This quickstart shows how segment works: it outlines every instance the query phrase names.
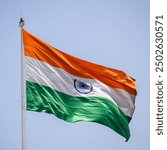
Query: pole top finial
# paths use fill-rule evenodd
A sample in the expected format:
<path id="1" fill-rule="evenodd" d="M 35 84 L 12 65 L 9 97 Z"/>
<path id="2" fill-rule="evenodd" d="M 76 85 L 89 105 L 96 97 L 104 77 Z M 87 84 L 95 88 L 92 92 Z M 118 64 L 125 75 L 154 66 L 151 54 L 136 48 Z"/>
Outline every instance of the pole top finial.
<path id="1" fill-rule="evenodd" d="M 23 27 L 25 23 L 24 24 L 24 19 L 22 17 L 20 18 L 19 27 Z"/>

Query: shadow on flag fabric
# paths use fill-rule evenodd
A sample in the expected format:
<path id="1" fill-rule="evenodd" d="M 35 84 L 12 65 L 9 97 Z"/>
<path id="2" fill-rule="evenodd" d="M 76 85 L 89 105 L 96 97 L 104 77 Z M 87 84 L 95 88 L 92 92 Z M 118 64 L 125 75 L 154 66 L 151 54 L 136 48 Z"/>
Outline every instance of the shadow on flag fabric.
<path id="1" fill-rule="evenodd" d="M 128 75 L 123 72 L 119 70 L 109 68 L 80 59 L 65 53 L 53 47 L 41 40 L 35 36 L 29 33 L 24 29 L 22 29 L 24 48 L 26 77 L 26 100 L 27 110 L 32 111 L 49 113 L 54 115 L 68 122 L 86 121 L 99 123 L 108 127 L 112 129 L 122 136 L 128 140 L 130 136 L 129 123 L 134 112 L 135 107 L 136 85 L 135 80 Z"/>

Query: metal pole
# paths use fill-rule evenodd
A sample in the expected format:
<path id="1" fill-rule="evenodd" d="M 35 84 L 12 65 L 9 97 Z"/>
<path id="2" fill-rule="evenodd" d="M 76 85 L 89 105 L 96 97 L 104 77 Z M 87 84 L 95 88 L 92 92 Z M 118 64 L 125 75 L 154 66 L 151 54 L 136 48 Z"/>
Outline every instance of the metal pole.
<path id="1" fill-rule="evenodd" d="M 26 118 L 25 113 L 25 87 L 24 89 L 25 85 L 24 70 L 24 54 L 23 45 L 22 30 L 24 25 L 24 21 L 22 17 L 20 18 L 19 27 L 21 27 L 21 115 L 22 131 L 22 150 L 26 150 L 26 126 L 25 122 L 26 120 L 25 116 Z"/>

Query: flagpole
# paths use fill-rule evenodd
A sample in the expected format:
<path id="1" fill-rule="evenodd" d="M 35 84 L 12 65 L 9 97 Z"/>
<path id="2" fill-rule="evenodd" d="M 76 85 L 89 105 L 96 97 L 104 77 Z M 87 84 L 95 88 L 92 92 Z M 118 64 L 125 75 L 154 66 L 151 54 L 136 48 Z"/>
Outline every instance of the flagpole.
<path id="1" fill-rule="evenodd" d="M 25 122 L 26 120 L 25 116 L 26 118 L 25 113 L 25 87 L 24 89 L 25 85 L 24 72 L 24 56 L 23 43 L 22 32 L 24 24 L 24 21 L 22 17 L 20 19 L 19 26 L 21 29 L 21 33 L 20 31 L 21 35 L 21 118 L 22 134 L 22 150 L 26 150 L 26 126 Z"/>

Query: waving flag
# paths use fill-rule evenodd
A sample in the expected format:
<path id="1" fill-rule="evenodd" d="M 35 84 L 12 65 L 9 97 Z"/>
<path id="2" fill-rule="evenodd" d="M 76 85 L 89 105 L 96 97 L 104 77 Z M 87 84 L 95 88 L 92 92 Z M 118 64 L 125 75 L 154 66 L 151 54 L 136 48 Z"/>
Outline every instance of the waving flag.
<path id="1" fill-rule="evenodd" d="M 112 129 L 124 137 L 128 140 L 130 136 L 129 123 L 133 114 L 135 108 L 136 84 L 133 78 L 132 78 L 123 72 L 119 70 L 109 68 L 99 65 L 74 57 L 59 50 L 51 46 L 23 29 L 23 35 L 25 59 L 26 73 L 26 90 L 27 106 L 27 110 L 47 113 L 55 115 L 59 118 L 69 122 L 86 121 L 94 122 L 102 124 Z"/>

